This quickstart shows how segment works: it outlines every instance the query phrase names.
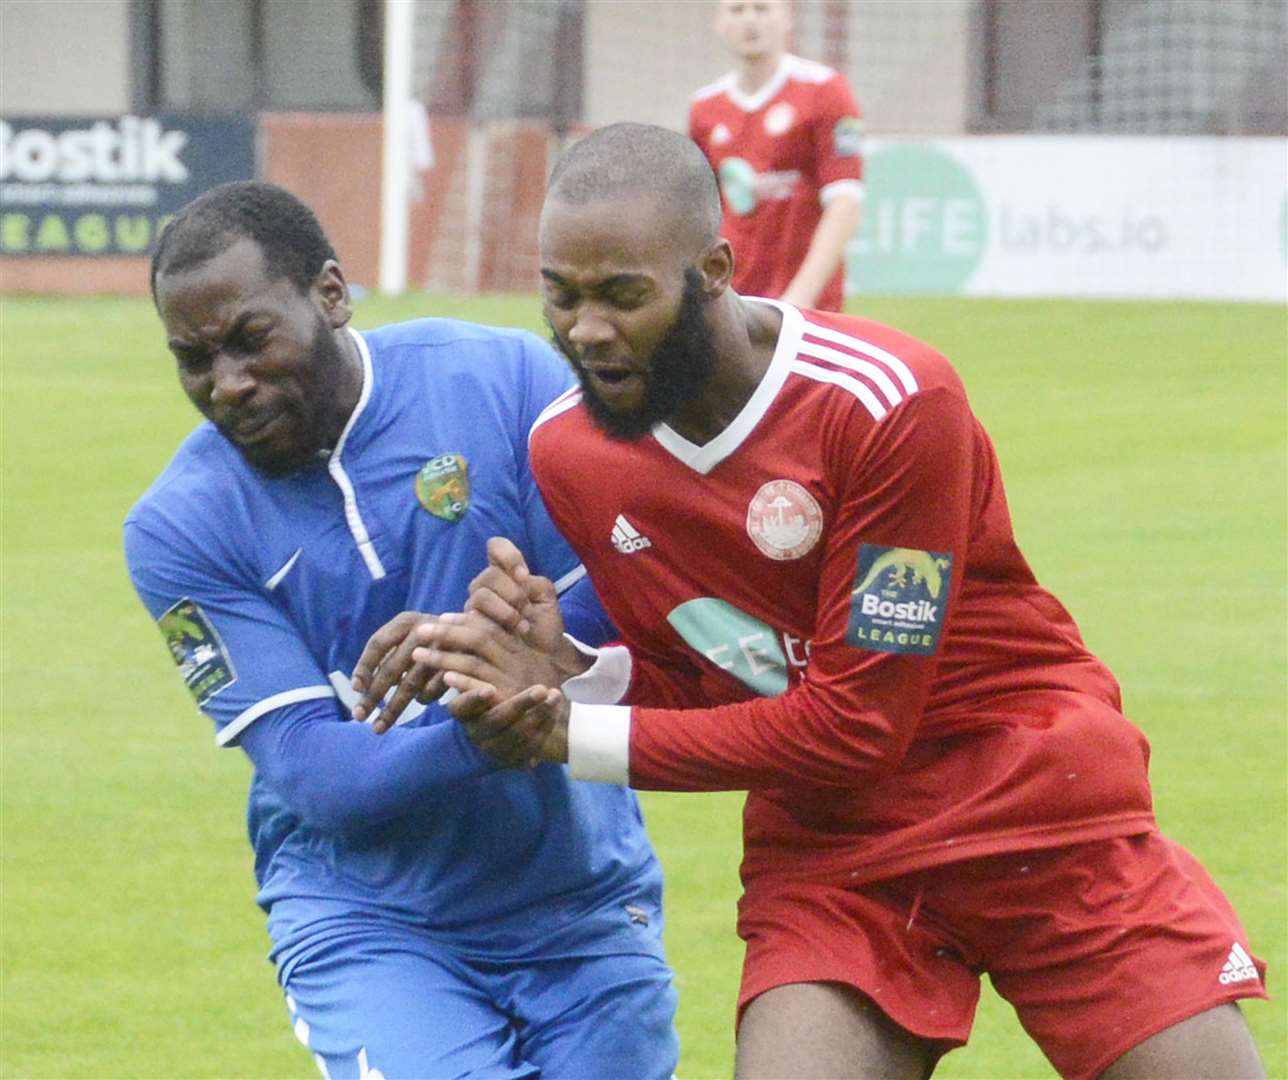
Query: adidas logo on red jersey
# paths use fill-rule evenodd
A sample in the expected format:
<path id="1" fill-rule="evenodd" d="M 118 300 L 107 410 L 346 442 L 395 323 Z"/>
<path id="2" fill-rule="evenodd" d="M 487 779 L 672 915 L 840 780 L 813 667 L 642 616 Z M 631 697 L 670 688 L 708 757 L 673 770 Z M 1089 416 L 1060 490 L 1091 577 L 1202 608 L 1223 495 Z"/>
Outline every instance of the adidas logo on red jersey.
<path id="1" fill-rule="evenodd" d="M 1232 947 L 1219 976 L 1219 982 L 1224 985 L 1250 980 L 1258 980 L 1259 976 L 1251 957 L 1237 941 Z"/>
<path id="2" fill-rule="evenodd" d="M 619 514 L 616 518 L 612 532 L 612 542 L 615 549 L 623 554 L 630 554 L 651 547 L 651 541 L 636 530 L 623 515 Z"/>

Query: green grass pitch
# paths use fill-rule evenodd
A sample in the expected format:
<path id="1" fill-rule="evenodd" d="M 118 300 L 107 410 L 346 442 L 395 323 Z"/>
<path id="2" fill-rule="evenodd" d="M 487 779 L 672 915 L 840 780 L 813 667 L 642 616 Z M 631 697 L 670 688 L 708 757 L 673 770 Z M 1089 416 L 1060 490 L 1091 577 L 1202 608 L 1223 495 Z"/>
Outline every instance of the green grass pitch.
<path id="1" fill-rule="evenodd" d="M 0 1077 L 316 1077 L 312 1061 L 291 1036 L 269 964 L 242 820 L 248 765 L 240 753 L 217 751 L 127 581 L 118 544 L 121 517 L 194 423 L 146 301 L 0 299 L 3 453 L 3 679 Z M 1164 829 L 1204 860 L 1240 910 L 1255 949 L 1268 960 L 1279 1001 L 1245 1007 L 1272 1076 L 1286 1075 L 1284 983 L 1288 952 L 1285 929 L 1285 311 L 1269 305 L 862 299 L 853 308 L 927 338 L 953 357 L 1000 451 L 1020 542 L 1041 580 L 1061 597 L 1122 682 L 1129 713 L 1151 738 L 1157 813 Z M 668 942 L 681 993 L 682 1080 L 729 1076 L 732 1057 L 731 1018 L 741 952 L 733 930 L 741 796 L 649 795 L 645 810 L 668 876 Z M 970 1047 L 944 1059 L 939 1078 L 1040 1078 L 1054 1075 L 1003 1004 L 987 990 Z M 428 313 L 539 327 L 537 303 L 530 297 L 462 301 L 420 296 L 358 304 L 360 326 Z"/>

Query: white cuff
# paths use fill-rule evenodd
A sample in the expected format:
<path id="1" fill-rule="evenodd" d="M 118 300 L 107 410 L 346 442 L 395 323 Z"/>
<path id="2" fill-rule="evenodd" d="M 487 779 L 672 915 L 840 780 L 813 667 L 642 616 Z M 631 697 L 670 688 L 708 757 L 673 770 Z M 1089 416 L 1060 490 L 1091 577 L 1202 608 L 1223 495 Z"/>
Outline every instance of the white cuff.
<path id="1" fill-rule="evenodd" d="M 569 774 L 573 779 L 627 785 L 629 781 L 629 747 L 631 712 L 630 706 L 610 705 L 571 704 L 568 734 L 568 760 Z"/>
<path id="2" fill-rule="evenodd" d="M 584 672 L 565 681 L 560 689 L 569 702 L 591 704 L 616 704 L 625 696 L 631 680 L 632 662 L 629 650 L 626 646 L 609 646 L 599 649 L 592 649 L 566 633 L 565 638 L 581 653 L 595 658 L 595 662 Z"/>
<path id="3" fill-rule="evenodd" d="M 825 207 L 836 197 L 840 195 L 846 195 L 861 203 L 864 201 L 865 191 L 864 183 L 860 180 L 846 179 L 832 182 L 821 189 L 819 196 L 821 205 Z"/>

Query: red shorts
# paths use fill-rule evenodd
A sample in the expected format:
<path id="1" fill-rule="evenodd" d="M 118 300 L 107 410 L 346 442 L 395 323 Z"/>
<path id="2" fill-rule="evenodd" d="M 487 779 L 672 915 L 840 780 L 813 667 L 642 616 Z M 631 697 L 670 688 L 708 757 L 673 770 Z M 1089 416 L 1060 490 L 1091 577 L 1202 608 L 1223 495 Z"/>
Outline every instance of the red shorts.
<path id="1" fill-rule="evenodd" d="M 1223 894 L 1192 855 L 1157 832 L 1048 850 L 976 859 L 851 888 L 804 882 L 753 882 L 740 903 L 739 932 L 747 944 L 738 1016 L 754 997 L 776 986 L 805 982 L 838 982 L 856 987 L 905 1030 L 949 1048 L 966 1043 L 979 995 L 979 975 L 985 971 L 1062 1077 L 1094 1078 L 1134 1045 L 1183 1019 L 1239 998 L 1265 998 L 1265 963 L 1250 956 L 1244 930 Z"/>

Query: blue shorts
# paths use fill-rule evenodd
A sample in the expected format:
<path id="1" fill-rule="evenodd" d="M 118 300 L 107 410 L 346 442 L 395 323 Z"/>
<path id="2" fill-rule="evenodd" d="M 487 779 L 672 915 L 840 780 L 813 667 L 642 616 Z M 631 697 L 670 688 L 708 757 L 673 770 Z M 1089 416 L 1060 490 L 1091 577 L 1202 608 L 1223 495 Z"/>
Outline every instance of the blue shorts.
<path id="1" fill-rule="evenodd" d="M 465 957 L 409 926 L 386 923 L 362 926 L 311 949 L 287 973 L 284 988 L 296 1037 L 310 1050 L 324 1077 L 334 1080 L 434 1080 L 451 1077 L 475 1077 L 490 1080 L 584 1080 L 608 1077 L 661 1080 L 671 1077 L 678 1059 L 678 1040 L 673 1027 L 676 999 L 671 972 L 658 949 L 648 952 L 529 959 L 507 962 Z"/>

